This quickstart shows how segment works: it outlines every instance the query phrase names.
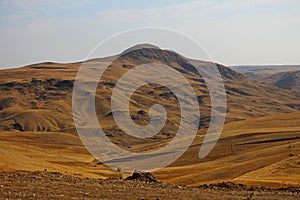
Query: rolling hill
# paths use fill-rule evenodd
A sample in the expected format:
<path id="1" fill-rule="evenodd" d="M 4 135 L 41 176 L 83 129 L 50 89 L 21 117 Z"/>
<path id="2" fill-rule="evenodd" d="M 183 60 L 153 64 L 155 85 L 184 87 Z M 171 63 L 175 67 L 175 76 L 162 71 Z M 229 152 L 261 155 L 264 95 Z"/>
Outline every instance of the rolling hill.
<path id="1" fill-rule="evenodd" d="M 108 169 L 92 157 L 85 149 L 80 141 L 75 128 L 72 115 L 72 91 L 77 71 L 82 64 L 94 66 L 103 66 L 114 60 L 109 66 L 98 83 L 95 99 L 96 114 L 107 136 L 112 142 L 125 149 L 133 152 L 152 151 L 168 144 L 177 132 L 180 122 L 180 110 L 177 98 L 168 88 L 158 84 L 150 84 L 140 87 L 132 96 L 130 102 L 130 111 L 131 117 L 135 123 L 144 126 L 149 123 L 149 108 L 156 103 L 163 105 L 167 112 L 168 118 L 164 127 L 157 135 L 143 139 L 138 138 L 125 134 L 117 125 L 112 114 L 110 101 L 114 87 L 123 74 L 137 66 L 149 63 L 164 64 L 181 73 L 188 81 L 195 91 L 200 107 L 201 117 L 198 134 L 192 145 L 182 157 L 171 165 L 154 173 L 158 179 L 176 184 L 196 185 L 226 181 L 232 181 L 239 183 L 273 186 L 299 186 L 299 157 L 300 103 L 299 98 L 295 92 L 250 80 L 246 76 L 220 64 L 216 64 L 220 72 L 224 82 L 227 98 L 226 123 L 220 139 L 213 151 L 203 159 L 198 159 L 198 153 L 209 124 L 211 101 L 204 79 L 196 71 L 194 66 L 198 66 L 208 71 L 212 63 L 190 59 L 169 50 L 164 50 L 151 45 L 144 45 L 142 49 L 133 47 L 121 53 L 118 57 L 96 58 L 83 62 L 64 64 L 48 62 L 30 65 L 25 67 L 0 71 L 0 115 L 1 159 L 5 161 L 0 164 L 0 170 L 41 170 L 58 171 L 78 176 L 102 178 L 109 177 L 118 177 L 124 174 Z"/>
<path id="2" fill-rule="evenodd" d="M 273 65 L 275 66 L 269 65 L 271 66 L 234 66 L 230 68 L 234 69 L 243 74 L 250 79 L 267 85 L 270 86 L 274 86 L 282 89 L 292 91 L 297 97 L 300 93 L 299 83 L 300 71 L 300 66 L 298 65 Z"/>
<path id="3" fill-rule="evenodd" d="M 300 70 L 300 66 L 298 65 L 248 65 L 246 66 L 231 66 L 230 68 L 239 72 L 243 74 L 252 80 L 262 80 L 267 77 L 280 73 L 285 72 L 289 72 L 298 71 Z"/>
<path id="4" fill-rule="evenodd" d="M 266 79 L 259 80 L 260 82 L 265 84 L 268 85 L 272 85 L 278 87 L 282 89 L 289 90 L 297 95 L 299 95 L 300 93 L 300 71 L 292 71 L 290 72 L 283 72 L 272 75 L 265 78 Z"/>
<path id="5" fill-rule="evenodd" d="M 228 182 L 228 181 L 250 185 L 269 187 L 300 187 L 300 164 L 299 160 L 300 154 L 300 112 L 296 112 L 279 115 L 249 119 L 241 121 L 227 123 L 217 145 L 209 155 L 203 159 L 198 159 L 198 152 L 202 142 L 203 134 L 199 134 L 190 148 L 181 158 L 171 165 L 154 172 L 155 177 L 162 181 L 177 184 L 194 186 L 211 183 Z M 54 132 L 22 132 L 2 131 L 0 135 L 0 160 L 0 171 L 6 171 L 25 170 L 56 171 L 72 175 L 83 177 L 105 178 L 109 177 L 114 178 L 122 176 L 126 178 L 129 174 L 112 170 L 98 162 L 92 157 L 82 144 L 78 136 L 70 133 Z M 137 149 L 145 147 L 137 144 L 131 147 Z M 157 147 L 162 144 L 156 144 Z"/>
<path id="6" fill-rule="evenodd" d="M 10 130 L 17 129 L 15 124 L 19 124 L 23 130 L 28 131 L 59 131 L 70 130 L 75 133 L 72 117 L 71 106 L 71 97 L 72 89 L 77 70 L 82 63 L 64 64 L 51 63 L 47 62 L 23 67 L 16 69 L 1 70 L 0 77 L 0 81 L 1 95 L 0 100 L 1 104 L 0 109 L 0 130 Z M 199 65 L 204 68 L 210 64 L 206 62 L 190 60 L 174 52 L 157 48 L 142 49 L 134 50 L 123 55 L 111 65 L 103 75 L 103 79 L 99 81 L 96 97 L 96 106 L 99 112 L 97 113 L 99 120 L 106 122 L 107 130 L 111 129 L 114 125 L 112 118 L 109 99 L 111 95 L 113 87 L 122 75 L 135 66 L 151 62 L 162 64 L 167 64 L 184 75 L 193 87 L 198 97 L 202 113 L 202 120 L 200 125 L 204 126 L 208 126 L 210 101 L 209 94 L 203 79 L 193 70 L 193 65 Z M 223 78 L 227 95 L 228 106 L 226 122 L 246 119 L 250 117 L 257 117 L 271 115 L 278 113 L 297 111 L 300 104 L 296 96 L 292 92 L 281 90 L 275 87 L 269 87 L 250 80 L 244 76 L 224 66 L 217 64 Z M 147 123 L 147 118 L 138 113 L 147 113 L 147 109 L 156 101 L 164 105 L 168 104 L 173 118 L 173 124 L 178 122 L 178 105 L 168 89 L 157 85 L 153 86 L 140 88 L 133 97 L 133 99 L 144 99 L 144 106 L 136 100 L 132 104 L 131 109 L 137 123 Z M 115 57 L 100 59 L 89 60 L 87 64 L 100 65 Z M 50 112 L 55 115 L 55 119 L 50 115 L 43 119 L 43 124 L 36 119 L 45 112 Z M 167 127 L 168 131 L 173 128 Z"/>

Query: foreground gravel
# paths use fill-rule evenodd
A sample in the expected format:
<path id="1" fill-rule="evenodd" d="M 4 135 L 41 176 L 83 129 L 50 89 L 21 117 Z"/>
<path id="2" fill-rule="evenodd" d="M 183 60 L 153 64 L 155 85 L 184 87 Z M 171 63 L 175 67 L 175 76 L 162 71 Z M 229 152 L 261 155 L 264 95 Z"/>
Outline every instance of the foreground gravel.
<path id="1" fill-rule="evenodd" d="M 45 172 L 37 171 L 33 172 L 27 171 L 17 171 L 15 172 L 0 172 L 0 199 L 87 199 L 155 199 L 204 199 L 300 199 L 300 192 L 299 188 L 278 189 L 269 189 L 248 187 L 231 183 L 223 183 L 212 185 L 206 185 L 198 187 L 192 187 L 176 186 L 169 184 L 157 182 L 150 182 L 143 180 L 106 179 L 106 180 L 76 177 L 55 172 Z"/>

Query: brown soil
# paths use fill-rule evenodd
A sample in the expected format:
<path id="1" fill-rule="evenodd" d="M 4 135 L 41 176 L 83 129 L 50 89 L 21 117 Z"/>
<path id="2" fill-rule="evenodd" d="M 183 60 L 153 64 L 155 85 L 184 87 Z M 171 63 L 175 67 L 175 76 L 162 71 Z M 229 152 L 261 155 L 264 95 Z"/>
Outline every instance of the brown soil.
<path id="1" fill-rule="evenodd" d="M 14 172 L 0 172 L 0 199 L 156 199 L 242 199 L 300 199 L 300 192 L 299 188 L 274 189 L 266 189 L 262 188 L 248 187 L 231 183 L 223 183 L 211 185 L 205 185 L 197 187 L 174 186 L 170 184 L 158 182 L 149 182 L 138 180 L 110 179 L 102 180 L 104 179 L 82 178 L 76 177 L 56 172 L 47 172 L 37 171 L 33 172 L 27 171 L 18 171 Z"/>

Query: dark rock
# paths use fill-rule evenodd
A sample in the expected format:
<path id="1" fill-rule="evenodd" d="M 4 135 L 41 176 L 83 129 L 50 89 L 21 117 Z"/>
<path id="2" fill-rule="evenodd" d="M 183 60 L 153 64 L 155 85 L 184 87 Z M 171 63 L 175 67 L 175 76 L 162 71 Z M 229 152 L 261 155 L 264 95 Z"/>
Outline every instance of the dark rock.
<path id="1" fill-rule="evenodd" d="M 122 67 L 126 69 L 131 69 L 135 67 L 132 65 L 123 64 Z"/>
<path id="2" fill-rule="evenodd" d="M 139 110 L 138 113 L 140 115 L 146 116 L 148 114 L 143 110 Z"/>
<path id="3" fill-rule="evenodd" d="M 148 182 L 157 182 L 156 178 L 149 172 L 138 171 L 134 171 L 132 175 L 132 176 L 127 177 L 126 180 L 138 180 Z"/>
<path id="4" fill-rule="evenodd" d="M 15 82 L 7 82 L 9 83 L 0 84 L 1 87 L 4 87 L 2 86 L 7 87 L 13 87 L 17 85 L 17 83 Z"/>
<path id="5" fill-rule="evenodd" d="M 14 124 L 12 124 L 13 128 L 22 132 L 24 131 L 24 130 L 21 124 L 20 124 L 15 120 L 17 119 L 12 119 L 14 120 Z"/>
<path id="6" fill-rule="evenodd" d="M 112 82 L 102 82 L 101 84 L 109 87 L 113 87 L 111 88 L 115 87 L 116 84 Z"/>
<path id="7" fill-rule="evenodd" d="M 63 81 L 58 81 L 55 85 L 55 87 L 59 88 L 57 89 L 66 90 L 72 90 L 73 88 L 74 81 L 72 80 L 61 80 Z"/>
<path id="8" fill-rule="evenodd" d="M 33 84 L 37 84 L 42 83 L 42 81 L 34 78 L 32 78 L 31 83 Z"/>

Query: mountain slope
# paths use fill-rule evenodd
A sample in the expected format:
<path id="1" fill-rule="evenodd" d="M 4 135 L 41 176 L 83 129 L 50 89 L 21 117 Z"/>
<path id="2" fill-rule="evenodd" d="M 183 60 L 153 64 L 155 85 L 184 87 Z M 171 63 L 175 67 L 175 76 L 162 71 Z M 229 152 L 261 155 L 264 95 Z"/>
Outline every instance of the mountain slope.
<path id="1" fill-rule="evenodd" d="M 294 71 L 290 72 L 284 72 L 273 75 L 261 80 L 258 80 L 261 82 L 268 85 L 272 85 L 280 88 L 283 89 L 289 90 L 299 95 L 300 93 L 300 71 Z"/>
<path id="2" fill-rule="evenodd" d="M 118 129 L 111 114 L 110 99 L 114 86 L 122 75 L 136 66 L 147 63 L 166 64 L 181 73 L 189 82 L 197 94 L 201 112 L 201 118 L 200 127 L 208 127 L 210 118 L 210 97 L 204 81 L 193 67 L 197 65 L 203 68 L 209 67 L 210 62 L 197 61 L 186 58 L 172 51 L 152 47 L 130 51 L 124 51 L 119 58 L 112 63 L 107 69 L 99 82 L 96 95 L 97 116 L 104 129 L 115 143 L 126 146 L 134 144 L 164 140 L 169 140 L 177 131 L 180 120 L 180 109 L 176 98 L 168 88 L 156 84 L 140 87 L 131 98 L 130 112 L 132 117 L 137 124 L 144 125 L 149 124 L 148 110 L 155 102 L 164 105 L 168 113 L 168 119 L 164 128 L 160 133 L 151 138 L 143 140 L 128 136 Z M 23 67 L 16 69 L 0 70 L 1 103 L 0 110 L 0 130 L 52 131 L 76 132 L 73 122 L 71 102 L 72 89 L 77 71 L 82 63 L 60 64 L 47 62 Z M 217 64 L 223 78 L 227 95 L 227 122 L 256 117 L 271 115 L 296 111 L 299 107 L 299 100 L 293 93 L 274 87 L 270 87 L 251 81 L 244 76 L 222 65 Z M 85 63 L 100 66 L 117 57 L 113 56 L 107 58 L 90 60 Z M 41 120 L 39 116 L 44 116 L 52 112 Z M 51 118 L 52 114 L 56 116 Z"/>
<path id="3" fill-rule="evenodd" d="M 299 71 L 300 69 L 300 65 L 256 65 L 250 66 L 252 65 L 247 65 L 249 66 L 231 66 L 230 68 L 235 70 L 243 74 L 252 80 L 263 80 L 263 79 L 276 74 L 286 72 Z"/>

